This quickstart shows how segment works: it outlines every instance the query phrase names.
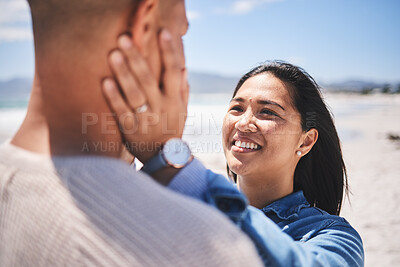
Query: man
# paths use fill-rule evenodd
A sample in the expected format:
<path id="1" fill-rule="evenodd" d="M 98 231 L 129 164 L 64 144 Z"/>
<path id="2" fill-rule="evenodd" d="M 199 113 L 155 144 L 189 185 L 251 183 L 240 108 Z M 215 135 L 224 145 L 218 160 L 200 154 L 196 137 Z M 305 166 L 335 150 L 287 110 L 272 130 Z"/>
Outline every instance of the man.
<path id="1" fill-rule="evenodd" d="M 36 60 L 34 81 L 27 116 L 21 127 L 11 142 L 0 146 L 0 266 L 175 266 L 259 266 L 260 262 L 252 243 L 222 215 L 210 208 L 161 187 L 148 176 L 134 172 L 131 167 L 119 159 L 122 153 L 122 139 L 102 93 L 99 82 L 103 77 L 112 76 L 107 60 L 107 55 L 116 45 L 115 41 L 121 33 L 130 32 L 134 43 L 138 46 L 148 62 L 155 77 L 161 82 L 164 71 L 178 70 L 177 61 L 163 71 L 158 45 L 158 34 L 161 28 L 167 28 L 169 33 L 164 34 L 164 39 L 176 41 L 187 31 L 187 24 L 183 0 L 140 0 L 83 0 L 30 0 L 34 35 Z M 158 175 L 172 176 L 177 172 L 167 168 Z M 143 160 L 153 158 L 155 151 L 141 154 Z M 145 102 L 133 107 L 140 113 L 146 106 Z M 178 108 L 186 108 L 182 101 Z M 179 136 L 178 132 L 168 137 Z"/>

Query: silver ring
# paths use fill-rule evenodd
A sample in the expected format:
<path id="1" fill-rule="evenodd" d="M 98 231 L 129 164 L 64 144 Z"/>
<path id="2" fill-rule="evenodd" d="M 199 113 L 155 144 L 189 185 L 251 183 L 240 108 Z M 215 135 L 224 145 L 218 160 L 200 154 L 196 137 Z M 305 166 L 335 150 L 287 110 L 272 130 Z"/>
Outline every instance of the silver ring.
<path id="1" fill-rule="evenodd" d="M 135 109 L 135 112 L 138 113 L 142 113 L 147 111 L 148 109 L 148 108 L 147 104 L 144 104 Z"/>

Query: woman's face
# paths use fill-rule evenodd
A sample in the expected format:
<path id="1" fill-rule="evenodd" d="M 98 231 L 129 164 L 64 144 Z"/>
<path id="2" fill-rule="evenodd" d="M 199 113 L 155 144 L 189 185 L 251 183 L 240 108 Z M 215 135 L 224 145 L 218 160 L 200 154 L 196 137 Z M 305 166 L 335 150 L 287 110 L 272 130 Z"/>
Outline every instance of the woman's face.
<path id="1" fill-rule="evenodd" d="M 267 176 L 276 178 L 278 180 L 269 182 L 278 182 L 282 175 L 292 177 L 299 158 L 296 152 L 300 145 L 303 132 L 301 126 L 301 117 L 297 110 L 293 107 L 292 100 L 287 87 L 283 82 L 271 74 L 265 73 L 250 78 L 244 83 L 230 103 L 228 112 L 225 116 L 223 124 L 223 145 L 226 158 L 230 169 L 239 176 L 257 180 Z"/>

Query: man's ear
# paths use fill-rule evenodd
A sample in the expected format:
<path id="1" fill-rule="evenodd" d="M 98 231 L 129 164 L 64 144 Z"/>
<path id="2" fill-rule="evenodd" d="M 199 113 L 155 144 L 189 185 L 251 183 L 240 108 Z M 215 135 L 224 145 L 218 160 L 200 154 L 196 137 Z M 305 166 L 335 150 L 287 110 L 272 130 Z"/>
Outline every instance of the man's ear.
<path id="1" fill-rule="evenodd" d="M 135 14 L 131 17 L 130 30 L 132 34 L 132 40 L 145 57 L 149 51 L 145 51 L 151 46 L 149 44 L 154 41 L 154 38 L 157 38 L 157 34 L 159 27 L 159 4 L 158 0 L 141 0 L 137 6 Z"/>
<path id="2" fill-rule="evenodd" d="M 314 128 L 311 129 L 303 134 L 303 138 L 302 136 L 303 141 L 300 146 L 300 147 L 296 150 L 301 152 L 301 156 L 303 156 L 309 153 L 318 139 L 318 130 L 317 130 Z"/>

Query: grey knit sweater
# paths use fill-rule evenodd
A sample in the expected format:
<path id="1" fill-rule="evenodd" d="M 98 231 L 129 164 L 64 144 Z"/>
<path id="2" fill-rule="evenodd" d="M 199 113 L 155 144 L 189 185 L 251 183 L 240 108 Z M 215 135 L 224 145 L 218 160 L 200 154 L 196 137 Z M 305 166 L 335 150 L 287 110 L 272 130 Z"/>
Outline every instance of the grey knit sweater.
<path id="1" fill-rule="evenodd" d="M 261 263 L 252 242 L 221 214 L 199 202 L 174 193 L 156 183 L 149 177 L 136 172 L 122 161 L 104 157 L 46 157 L 37 155 L 8 144 L 2 144 L 0 148 L 0 266 L 259 266 Z"/>

